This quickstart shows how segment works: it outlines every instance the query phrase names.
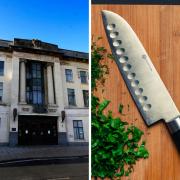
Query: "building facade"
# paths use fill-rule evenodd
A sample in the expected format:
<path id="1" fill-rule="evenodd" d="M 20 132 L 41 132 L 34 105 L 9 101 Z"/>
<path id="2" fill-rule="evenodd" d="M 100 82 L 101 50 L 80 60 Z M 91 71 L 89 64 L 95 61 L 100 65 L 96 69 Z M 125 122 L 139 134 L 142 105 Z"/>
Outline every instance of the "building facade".
<path id="1" fill-rule="evenodd" d="M 13 41 L 0 40 L 0 145 L 9 144 L 10 146 L 21 145 L 57 144 L 69 144 L 73 143 L 84 144 L 88 144 L 88 126 L 89 122 L 88 117 L 88 111 L 89 102 L 88 98 L 89 94 L 88 71 L 88 54 L 86 53 L 67 50 L 58 48 L 57 45 L 47 43 L 37 40 L 14 39 Z"/>

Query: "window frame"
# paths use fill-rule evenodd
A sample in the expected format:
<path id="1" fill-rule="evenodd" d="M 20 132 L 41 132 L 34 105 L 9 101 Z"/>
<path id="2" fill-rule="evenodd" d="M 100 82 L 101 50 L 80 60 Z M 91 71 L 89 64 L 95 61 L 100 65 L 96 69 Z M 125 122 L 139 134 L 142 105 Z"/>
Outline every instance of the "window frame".
<path id="1" fill-rule="evenodd" d="M 73 124 L 74 138 L 76 140 L 84 140 L 85 138 L 84 139 L 84 134 L 83 121 L 81 120 L 73 120 Z M 75 122 L 76 124 L 78 126 L 75 126 Z M 81 126 L 78 125 L 81 124 Z"/>
<path id="2" fill-rule="evenodd" d="M 4 63 L 5 65 L 4 61 L 0 60 L 0 76 L 4 76 Z M 2 70 L 1 67 L 1 62 L 2 64 Z"/>
<path id="3" fill-rule="evenodd" d="M 81 82 L 81 84 L 88 84 L 88 80 L 87 71 L 83 70 L 80 70 L 79 73 L 80 78 Z M 84 75 L 82 76 L 81 72 L 82 73 L 83 71 Z M 82 79 L 85 78 L 85 81 Z"/>
<path id="4" fill-rule="evenodd" d="M 40 62 L 34 61 L 30 61 L 26 63 L 26 100 L 28 104 L 30 104 L 37 105 L 37 104 L 41 105 L 45 104 L 45 100 L 44 83 L 44 73 L 43 69 L 44 65 Z"/>
<path id="5" fill-rule="evenodd" d="M 73 82 L 73 70 L 71 69 L 65 69 L 66 82 Z M 67 72 L 69 71 L 72 72 L 68 74 Z M 70 79 L 67 78 L 70 77 Z"/>
<path id="6" fill-rule="evenodd" d="M 70 106 L 76 106 L 76 100 L 75 89 L 69 88 L 67 88 L 68 104 Z M 71 99 L 73 96 L 73 102 L 71 105 L 70 100 L 70 95 L 71 95 Z M 71 89 L 73 92 L 73 94 L 71 94 L 69 92 Z"/>
<path id="7" fill-rule="evenodd" d="M 82 90 L 83 94 L 84 106 L 85 107 L 89 107 L 89 91 L 87 90 Z M 87 95 L 87 96 L 84 95 L 88 94 Z M 86 98 L 88 99 L 85 99 Z M 87 101 L 87 102 L 86 103 L 86 101 Z"/>
<path id="8" fill-rule="evenodd" d="M 2 102 L 3 101 L 3 88 L 4 88 L 4 83 L 3 82 L 0 82 L 0 102 Z M 2 91 L 2 95 L 1 95 L 1 91 Z M 2 83 L 2 86 L 1 86 Z M 1 88 L 2 87 L 2 88 Z"/>

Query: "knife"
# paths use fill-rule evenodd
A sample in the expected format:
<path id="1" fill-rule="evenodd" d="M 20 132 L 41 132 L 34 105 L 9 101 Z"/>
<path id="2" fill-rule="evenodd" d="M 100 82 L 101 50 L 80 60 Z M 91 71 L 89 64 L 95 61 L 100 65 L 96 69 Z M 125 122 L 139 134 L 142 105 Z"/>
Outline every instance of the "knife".
<path id="1" fill-rule="evenodd" d="M 103 10 L 102 15 L 104 27 L 115 61 L 122 76 L 143 118 L 148 126 L 153 124 L 160 120 L 164 120 L 165 121 L 175 143 L 180 152 L 180 114 L 167 89 L 166 88 L 159 75 L 152 63 L 151 60 L 143 46 L 135 33 L 128 23 L 120 16 L 110 11 Z"/>

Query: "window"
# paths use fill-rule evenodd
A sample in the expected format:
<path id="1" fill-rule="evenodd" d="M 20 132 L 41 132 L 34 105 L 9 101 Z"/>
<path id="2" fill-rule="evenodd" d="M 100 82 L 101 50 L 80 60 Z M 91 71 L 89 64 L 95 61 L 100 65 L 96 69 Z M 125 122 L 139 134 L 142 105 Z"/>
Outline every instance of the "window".
<path id="1" fill-rule="evenodd" d="M 74 139 L 84 139 L 84 135 L 83 128 L 82 120 L 75 120 L 73 121 L 74 135 Z"/>
<path id="2" fill-rule="evenodd" d="M 81 83 L 87 84 L 87 75 L 86 71 L 80 71 L 80 75 Z"/>
<path id="3" fill-rule="evenodd" d="M 0 76 L 3 76 L 4 74 L 4 61 L 0 61 Z"/>
<path id="4" fill-rule="evenodd" d="M 73 80 L 73 74 L 71 69 L 65 69 L 66 81 L 67 82 L 72 82 Z"/>
<path id="5" fill-rule="evenodd" d="M 0 82 L 0 102 L 2 102 L 3 92 L 3 82 Z"/>
<path id="6" fill-rule="evenodd" d="M 84 102 L 84 106 L 87 107 L 89 106 L 89 94 L 88 90 L 83 90 L 83 96 Z"/>
<path id="7" fill-rule="evenodd" d="M 74 89 L 69 89 L 68 87 L 67 91 L 68 89 L 68 102 L 70 106 L 73 105 L 71 106 L 76 106 L 75 96 L 75 92 Z"/>
<path id="8" fill-rule="evenodd" d="M 26 68 L 26 98 L 28 103 L 33 104 L 44 104 L 44 94 L 43 71 L 43 65 L 41 63 L 37 62 L 28 62 Z"/>

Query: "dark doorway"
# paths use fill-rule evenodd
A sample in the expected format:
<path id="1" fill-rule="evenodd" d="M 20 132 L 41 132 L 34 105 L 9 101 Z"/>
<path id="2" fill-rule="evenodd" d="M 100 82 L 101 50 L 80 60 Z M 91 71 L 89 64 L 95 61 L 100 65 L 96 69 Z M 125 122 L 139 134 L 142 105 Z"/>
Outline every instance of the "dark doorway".
<path id="1" fill-rule="evenodd" d="M 19 116 L 18 123 L 18 144 L 21 145 L 53 145 L 58 144 L 58 140 L 57 121 L 57 117 L 37 116 Z"/>

